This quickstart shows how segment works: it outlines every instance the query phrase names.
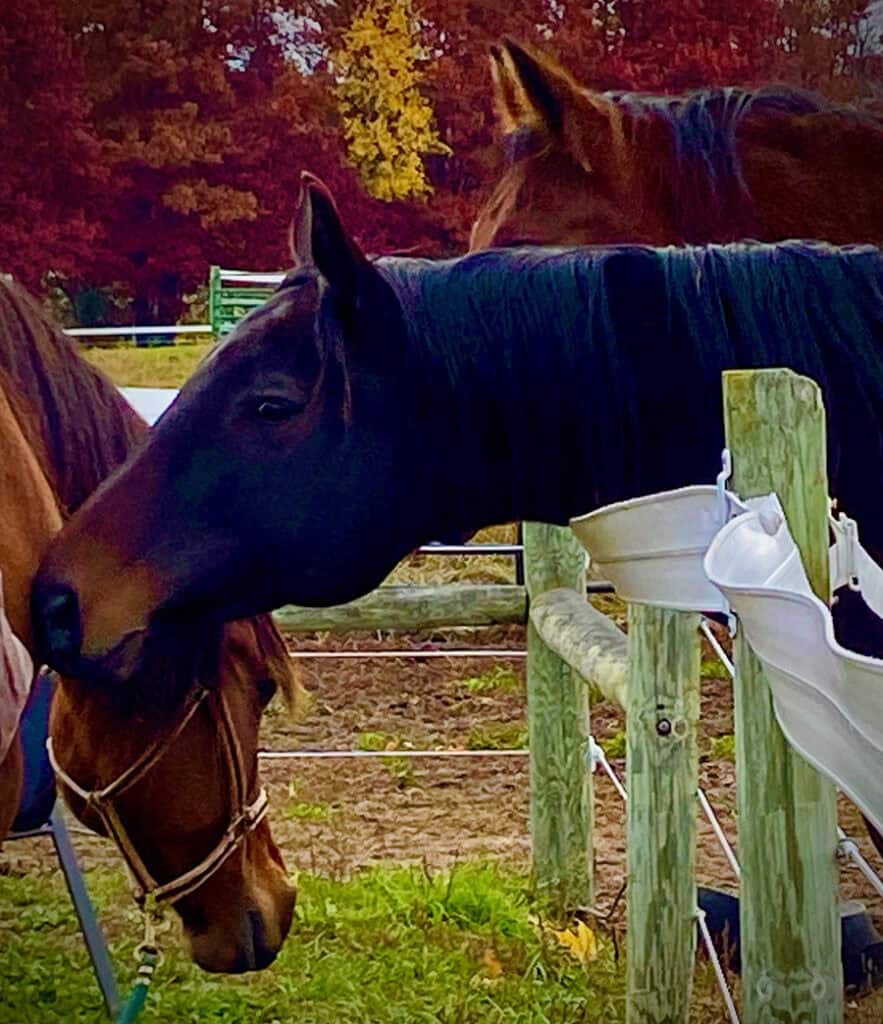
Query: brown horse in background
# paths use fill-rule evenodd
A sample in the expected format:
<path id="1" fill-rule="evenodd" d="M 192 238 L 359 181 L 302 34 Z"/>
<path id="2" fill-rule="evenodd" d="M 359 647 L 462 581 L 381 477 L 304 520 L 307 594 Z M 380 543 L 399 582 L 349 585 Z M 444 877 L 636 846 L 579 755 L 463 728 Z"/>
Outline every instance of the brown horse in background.
<path id="1" fill-rule="evenodd" d="M 580 84 L 552 58 L 508 41 L 492 52 L 491 65 L 506 167 L 472 227 L 471 249 L 518 244 L 567 245 L 624 243 L 667 244 L 726 242 L 747 238 L 770 242 L 793 238 L 813 238 L 840 244 L 859 242 L 883 243 L 883 121 L 872 113 L 830 104 L 817 96 L 787 87 L 710 89 L 679 96 L 597 93 Z"/>
<path id="2" fill-rule="evenodd" d="M 64 792 L 75 813 L 89 827 L 113 837 L 130 858 L 140 859 L 151 879 L 161 885 L 187 874 L 220 845 L 243 805 L 256 802 L 258 729 L 261 711 L 278 686 L 291 699 L 296 688 L 284 643 L 268 616 L 226 625 L 223 632 L 184 627 L 173 649 L 155 649 L 125 689 L 66 679 L 55 689 L 50 728 L 56 760 L 79 786 L 89 791 L 106 786 L 133 766 L 157 742 L 161 755 L 113 800 L 111 826 L 69 788 Z M 34 653 L 28 600 L 33 577 L 50 538 L 108 474 L 146 437 L 149 430 L 112 384 L 80 357 L 72 343 L 53 327 L 26 293 L 0 281 L 0 485 L 0 556 L 8 616 L 15 632 Z M 171 901 L 181 916 L 195 961 L 210 971 L 239 971 L 264 967 L 273 960 L 290 928 L 294 896 L 266 820 L 245 823 L 219 865 L 192 891 Z M 15 741 L 0 771 L 0 841 L 17 811 L 22 774 L 22 751 Z M 206 695 L 179 733 L 175 732 L 196 686 Z"/>
<path id="3" fill-rule="evenodd" d="M 869 113 L 831 105 L 807 93 L 782 87 L 759 90 L 718 89 L 671 97 L 597 94 L 578 84 L 566 70 L 549 57 L 506 40 L 490 54 L 495 102 L 509 165 L 474 224 L 470 250 L 522 244 L 573 245 L 631 242 L 651 245 L 724 242 L 750 237 L 767 242 L 802 236 L 837 243 L 869 242 L 883 246 L 883 120 Z M 856 593 L 844 590 L 838 597 L 836 617 L 838 637 L 848 648 L 883 658 L 883 633 Z M 870 837 L 883 857 L 883 837 L 868 823 Z"/>

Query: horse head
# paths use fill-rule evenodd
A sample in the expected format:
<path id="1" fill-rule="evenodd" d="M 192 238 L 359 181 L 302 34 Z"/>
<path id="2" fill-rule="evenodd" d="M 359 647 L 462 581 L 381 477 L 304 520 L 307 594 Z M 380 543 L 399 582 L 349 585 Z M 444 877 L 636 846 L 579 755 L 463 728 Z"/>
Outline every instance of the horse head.
<path id="1" fill-rule="evenodd" d="M 791 238 L 817 238 L 840 244 L 883 241 L 883 217 L 878 199 L 880 162 L 883 157 L 883 122 L 875 106 L 841 107 L 803 90 L 779 85 L 751 89 L 710 87 L 683 94 L 600 93 L 582 85 L 551 57 L 508 40 L 492 50 L 491 67 L 499 132 L 502 138 L 503 170 L 474 223 L 470 242 L 473 250 L 521 244 L 552 245 L 727 243 L 750 237 L 771 242 Z"/>
<path id="2" fill-rule="evenodd" d="M 227 625 L 219 666 L 205 666 L 205 675 L 182 672 L 179 656 L 163 665 L 150 658 L 124 692 L 67 678 L 57 685 L 50 718 L 51 757 L 66 801 L 83 824 L 115 841 L 135 882 L 137 899 L 171 905 L 180 916 L 193 960 L 206 971 L 232 973 L 260 969 L 273 962 L 291 926 L 294 898 L 281 856 L 265 819 L 266 797 L 259 783 L 257 765 L 258 731 L 262 710 L 278 688 L 291 698 L 293 682 L 285 644 L 266 620 L 254 619 Z M 168 669 L 165 690 L 155 686 L 162 668 Z M 206 634 L 206 648 L 217 647 Z"/>
<path id="3" fill-rule="evenodd" d="M 420 488 L 419 403 L 409 394 L 398 309 L 382 276 L 344 231 L 330 194 L 315 178 L 307 177 L 290 238 L 295 267 L 268 302 L 245 318 L 192 376 L 138 453 L 74 515 L 45 558 L 33 592 L 34 615 L 47 660 L 60 671 L 94 677 L 126 678 L 182 619 L 229 620 L 284 604 L 321 605 L 340 603 L 374 588 L 404 554 L 439 532 L 418 531 L 416 510 L 427 501 Z M 390 503 L 391 494 L 408 495 L 408 502 Z"/>
<path id="4" fill-rule="evenodd" d="M 508 39 L 491 50 L 490 63 L 498 125 L 503 151 L 503 172 L 473 225 L 470 242 L 471 250 L 520 244 L 561 245 L 647 241 L 665 234 L 662 211 L 648 210 L 641 204 L 628 136 L 634 128 L 628 111 L 603 94 L 582 87 L 556 60 Z"/>
<path id="5" fill-rule="evenodd" d="M 276 688 L 293 697 L 296 684 L 284 644 L 270 619 L 263 617 L 218 629 L 183 623 L 172 644 L 150 648 L 130 686 L 117 688 L 96 681 L 62 677 L 55 689 L 51 719 L 52 756 L 72 807 L 85 823 L 113 837 L 145 897 L 170 904 L 181 914 L 195 960 L 208 970 L 238 971 L 266 966 L 275 956 L 290 927 L 295 897 L 263 813 L 265 803 L 258 781 L 258 724 L 262 708 Z M 65 518 L 148 432 L 112 385 L 86 363 L 22 290 L 0 281 L 0 566 L 8 621 L 39 663 L 40 624 L 32 621 L 29 599 L 41 558 Z M 0 842 L 18 808 L 22 766 L 22 744 L 15 742 L 0 769 Z M 32 744 L 28 756 L 42 756 L 43 743 Z"/>

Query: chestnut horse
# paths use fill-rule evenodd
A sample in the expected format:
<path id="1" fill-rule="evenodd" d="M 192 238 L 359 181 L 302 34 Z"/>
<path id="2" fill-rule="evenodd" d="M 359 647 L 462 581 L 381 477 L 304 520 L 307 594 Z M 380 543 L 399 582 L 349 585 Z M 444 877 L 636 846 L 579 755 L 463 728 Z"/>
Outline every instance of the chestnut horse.
<path id="1" fill-rule="evenodd" d="M 3 613 L 7 620 L 6 625 L 29 651 L 33 651 L 28 600 L 31 582 L 50 539 L 61 528 L 62 519 L 54 494 L 24 433 L 8 396 L 15 395 L 5 375 L 0 369 L 0 436 L 4 456 L 0 462 L 0 560 Z M 0 844 L 9 831 L 19 809 L 24 771 L 23 754 L 15 724 L 23 709 L 21 687 L 29 685 L 29 679 L 16 679 L 11 662 L 17 652 L 3 649 L 10 641 L 9 635 L 0 633 L 0 678 L 4 685 L 0 697 L 8 706 L 4 708 L 4 734 L 0 751 Z"/>
<path id="2" fill-rule="evenodd" d="M 170 901 L 181 916 L 194 959 L 207 970 L 232 972 L 264 967 L 274 958 L 290 927 L 294 897 L 263 812 L 265 805 L 256 773 L 260 711 L 277 686 L 292 696 L 294 682 L 284 644 L 269 619 L 262 617 L 215 629 L 183 625 L 175 647 L 154 647 L 125 687 L 65 678 L 56 688 L 50 724 L 54 758 L 70 784 L 61 786 L 74 812 L 86 825 L 115 839 L 140 887 Z M 4 452 L 0 468 L 0 555 L 7 612 L 14 631 L 34 653 L 29 607 L 31 583 L 43 552 L 63 521 L 134 448 L 143 443 L 149 431 L 111 383 L 84 361 L 23 291 L 0 281 L 0 436 Z M 20 743 L 14 742 L 0 773 L 0 839 L 17 810 L 22 768 Z M 116 792 L 87 802 L 82 796 L 121 779 Z"/>
<path id="3" fill-rule="evenodd" d="M 727 242 L 747 238 L 775 241 L 791 238 L 816 238 L 839 244 L 867 242 L 883 246 L 883 120 L 871 113 L 833 105 L 814 95 L 788 87 L 708 89 L 684 96 L 597 93 L 584 87 L 553 59 L 509 41 L 492 51 L 491 65 L 506 167 L 473 226 L 471 249 L 513 244 L 564 245 L 627 243 L 664 244 Z"/>
<path id="4" fill-rule="evenodd" d="M 871 112 L 835 106 L 811 94 L 786 87 L 710 89 L 682 96 L 595 93 L 576 82 L 566 69 L 548 56 L 508 40 L 491 50 L 491 70 L 506 167 L 472 227 L 471 250 L 514 245 L 580 245 L 628 242 L 654 245 L 723 242 L 749 237 L 769 241 L 799 237 L 821 239 L 838 244 L 862 242 L 883 246 L 883 120 Z M 838 595 L 838 638 L 849 647 L 883 658 L 883 634 L 857 593 L 845 588 Z M 872 841 L 883 856 L 883 837 L 869 825 Z"/>

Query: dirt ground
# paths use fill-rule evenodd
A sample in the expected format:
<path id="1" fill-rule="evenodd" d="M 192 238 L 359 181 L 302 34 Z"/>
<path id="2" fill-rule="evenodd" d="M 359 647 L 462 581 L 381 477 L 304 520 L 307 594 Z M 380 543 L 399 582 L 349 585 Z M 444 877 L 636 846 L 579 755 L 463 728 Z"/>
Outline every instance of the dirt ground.
<path id="1" fill-rule="evenodd" d="M 421 861 L 444 866 L 466 857 L 494 856 L 525 864 L 529 855 L 527 757 L 466 758 L 290 761 L 265 763 L 263 771 L 270 784 L 276 814 L 274 826 L 289 859 L 296 865 L 344 873 L 379 860 Z M 519 685 L 486 693 L 473 693 L 465 682 L 490 671 L 497 662 L 487 658 L 323 659 L 300 661 L 313 706 L 301 724 L 291 724 L 277 708 L 265 720 L 264 744 L 267 749 L 351 750 L 380 734 L 400 748 L 466 748 L 487 736 L 514 737 L 525 728 L 524 659 L 514 656 L 506 662 Z M 702 685 L 701 784 L 735 848 L 735 768 L 731 760 L 712 754 L 713 739 L 733 735 L 732 694 L 729 679 L 707 677 Z M 516 626 L 409 636 L 298 637 L 291 640 L 292 651 L 381 649 L 493 647 L 524 651 L 524 629 Z M 597 900 L 600 908 L 607 907 L 622 887 L 625 864 L 624 806 L 609 779 L 601 771 L 595 775 Z M 699 874 L 701 883 L 733 888 L 734 876 L 705 818 L 700 819 Z M 841 886 L 844 899 L 861 899 L 875 912 L 878 927 L 883 929 L 883 905 L 855 869 L 842 870 Z M 592 708 L 592 732 L 599 743 L 617 736 L 624 728 L 624 713 L 606 702 Z M 841 801 L 841 825 L 876 867 L 883 868 L 865 836 L 860 817 L 847 801 Z M 612 763 L 624 778 L 624 759 L 613 757 Z M 710 650 L 704 664 L 714 664 Z"/>
<path id="2" fill-rule="evenodd" d="M 362 866 L 384 861 L 423 862 L 435 867 L 484 856 L 524 866 L 529 862 L 528 769 L 526 756 L 406 759 L 391 754 L 383 759 L 305 759 L 264 762 L 262 771 L 270 793 L 274 834 L 291 869 L 308 869 L 344 878 Z M 299 658 L 309 702 L 300 721 L 292 721 L 282 706 L 273 703 L 264 719 L 263 744 L 267 750 L 431 749 L 506 746 L 525 742 L 524 628 L 512 627 L 403 635 L 386 634 L 314 635 L 289 638 L 292 652 L 301 655 L 324 651 L 504 648 L 513 652 L 507 659 L 438 657 L 379 659 Z M 700 747 L 702 785 L 731 842 L 736 846 L 734 765 L 713 741 L 733 733 L 731 687 L 728 678 L 704 679 Z M 608 778 L 601 772 L 595 775 L 597 909 L 604 914 L 614 907 L 613 922 L 622 922 L 624 910 L 625 846 L 624 805 Z M 699 882 L 735 891 L 735 878 L 704 817 L 700 819 Z M 865 903 L 883 933 L 883 903 L 853 866 L 842 865 L 841 896 Z M 7 845 L 2 857 L 12 869 L 49 869 L 48 850 L 40 841 Z M 599 742 L 621 737 L 625 718 L 620 710 L 602 702 L 592 710 L 592 732 Z M 867 840 L 859 815 L 846 801 L 841 801 L 840 823 L 879 872 L 883 866 Z M 109 844 L 78 836 L 77 845 L 87 866 L 116 856 Z M 703 665 L 711 671 L 719 664 L 706 648 Z M 624 759 L 613 756 L 611 762 L 624 777 Z"/>

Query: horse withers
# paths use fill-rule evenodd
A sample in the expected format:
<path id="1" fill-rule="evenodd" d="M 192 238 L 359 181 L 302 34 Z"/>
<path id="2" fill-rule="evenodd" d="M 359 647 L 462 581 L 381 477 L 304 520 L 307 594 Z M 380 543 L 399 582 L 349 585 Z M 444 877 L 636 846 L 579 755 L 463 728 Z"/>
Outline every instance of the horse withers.
<path id="1" fill-rule="evenodd" d="M 291 924 L 294 895 L 264 815 L 265 802 L 256 770 L 260 712 L 277 687 L 293 696 L 295 684 L 284 643 L 267 617 L 220 627 L 184 624 L 176 632 L 176 645 L 154 646 L 125 687 L 64 677 L 56 684 L 49 730 L 65 796 L 83 822 L 115 840 L 142 892 L 171 904 L 181 916 L 194 959 L 209 971 L 241 971 L 266 966 L 278 952 Z M 37 660 L 29 607 L 30 588 L 41 556 L 66 517 L 147 435 L 147 429 L 110 383 L 86 363 L 21 290 L 0 281 L 0 483 L 0 564 L 9 623 Z M 0 770 L 0 839 L 5 835 L 19 805 L 23 765 L 21 745 L 17 738 Z"/>

